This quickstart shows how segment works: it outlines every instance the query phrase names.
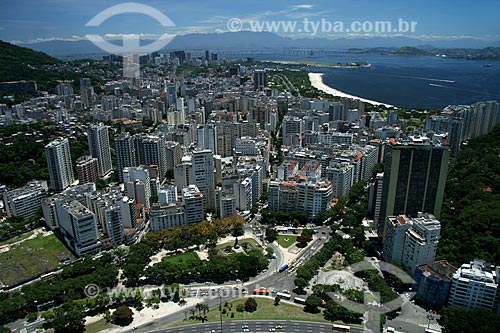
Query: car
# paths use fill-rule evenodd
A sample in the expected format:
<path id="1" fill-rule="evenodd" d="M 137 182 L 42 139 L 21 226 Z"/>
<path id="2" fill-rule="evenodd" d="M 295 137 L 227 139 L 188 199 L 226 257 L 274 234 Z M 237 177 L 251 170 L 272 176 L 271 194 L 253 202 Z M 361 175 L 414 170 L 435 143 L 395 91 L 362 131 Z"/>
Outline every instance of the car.
<path id="1" fill-rule="evenodd" d="M 281 325 L 276 325 L 275 328 L 278 329 L 283 329 L 283 326 Z"/>
<path id="2" fill-rule="evenodd" d="M 244 324 L 243 326 L 242 324 L 242 329 L 248 329 L 248 325 Z"/>
<path id="3" fill-rule="evenodd" d="M 270 333 L 271 332 L 275 332 L 277 330 L 274 328 L 269 328 Z"/>
<path id="4" fill-rule="evenodd" d="M 247 332 L 251 331 L 247 328 L 243 329 L 243 332 Z"/>
<path id="5" fill-rule="evenodd" d="M 242 294 L 247 294 L 248 293 L 247 290 L 242 290 Z"/>
<path id="6" fill-rule="evenodd" d="M 290 290 L 283 290 L 283 293 L 287 293 L 288 295 L 289 291 Z"/>

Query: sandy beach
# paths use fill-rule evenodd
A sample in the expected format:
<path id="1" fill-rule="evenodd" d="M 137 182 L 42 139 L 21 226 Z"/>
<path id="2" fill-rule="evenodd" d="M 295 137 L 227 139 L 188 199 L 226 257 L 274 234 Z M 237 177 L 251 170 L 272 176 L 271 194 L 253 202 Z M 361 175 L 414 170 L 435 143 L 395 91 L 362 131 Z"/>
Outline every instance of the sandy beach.
<path id="1" fill-rule="evenodd" d="M 321 73 L 309 73 L 309 79 L 312 86 L 326 93 L 339 97 L 343 97 L 361 100 L 361 101 L 375 105 L 382 105 L 389 108 L 395 108 L 395 106 L 388 104 L 366 99 L 356 96 L 350 95 L 330 87 L 324 83 L 322 77 L 325 74 Z"/>

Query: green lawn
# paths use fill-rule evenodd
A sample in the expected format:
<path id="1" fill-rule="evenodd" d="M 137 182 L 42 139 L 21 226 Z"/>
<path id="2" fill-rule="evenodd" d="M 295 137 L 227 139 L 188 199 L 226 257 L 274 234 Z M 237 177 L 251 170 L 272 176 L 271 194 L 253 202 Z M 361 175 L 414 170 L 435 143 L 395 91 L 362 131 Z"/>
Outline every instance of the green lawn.
<path id="1" fill-rule="evenodd" d="M 186 263 L 199 262 L 200 260 L 198 256 L 195 252 L 186 252 L 179 254 L 175 255 L 167 256 L 162 259 L 162 262 L 167 263 L 179 263 L 184 262 Z"/>
<path id="2" fill-rule="evenodd" d="M 68 257 L 74 260 L 74 256 L 70 252 L 56 236 L 52 235 L 45 237 L 40 235 L 35 238 L 12 246 L 9 251 L 0 253 L 0 282 L 6 285 L 10 285 L 28 278 L 36 276 L 44 272 L 54 269 L 59 265 L 59 261 Z"/>
<path id="3" fill-rule="evenodd" d="M 297 237 L 298 236 L 288 235 L 278 235 L 278 240 L 277 240 L 280 246 L 284 248 L 287 248 L 291 246 L 296 243 Z"/>
<path id="4" fill-rule="evenodd" d="M 116 328 L 119 327 L 119 326 L 106 322 L 105 318 L 85 326 L 85 332 L 88 333 L 95 333 L 108 329 Z"/>
<path id="5" fill-rule="evenodd" d="M 278 306 L 274 306 L 274 299 L 255 297 L 258 306 L 256 311 L 251 313 L 247 312 L 240 312 L 236 311 L 237 305 L 245 302 L 246 298 L 239 299 L 228 303 L 226 308 L 223 304 L 223 310 L 226 309 L 226 314 L 223 314 L 223 321 L 240 320 L 296 320 L 322 322 L 329 322 L 324 319 L 322 313 L 312 314 L 304 312 L 302 307 L 281 302 Z M 217 306 L 211 309 L 207 314 L 208 322 L 216 322 L 220 320 L 220 314 Z M 169 325 L 169 327 L 187 325 L 201 322 L 199 320 L 187 319 Z M 235 314 L 233 318 L 231 318 L 231 314 Z"/>

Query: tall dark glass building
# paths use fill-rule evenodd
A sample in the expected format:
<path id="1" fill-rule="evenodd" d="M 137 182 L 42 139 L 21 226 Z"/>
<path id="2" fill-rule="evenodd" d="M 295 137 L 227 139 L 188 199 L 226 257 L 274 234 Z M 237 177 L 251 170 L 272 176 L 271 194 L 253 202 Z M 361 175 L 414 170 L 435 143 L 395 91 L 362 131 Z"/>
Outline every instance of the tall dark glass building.
<path id="1" fill-rule="evenodd" d="M 450 152 L 448 147 L 434 142 L 430 142 L 428 138 L 412 137 L 405 141 L 397 141 L 392 139 L 385 146 L 385 161 L 384 176 L 380 211 L 378 225 L 382 227 L 387 217 L 402 214 L 412 217 L 416 217 L 418 212 L 431 213 L 439 220 L 442 206 Z M 386 233 L 379 228 L 382 237 Z"/>

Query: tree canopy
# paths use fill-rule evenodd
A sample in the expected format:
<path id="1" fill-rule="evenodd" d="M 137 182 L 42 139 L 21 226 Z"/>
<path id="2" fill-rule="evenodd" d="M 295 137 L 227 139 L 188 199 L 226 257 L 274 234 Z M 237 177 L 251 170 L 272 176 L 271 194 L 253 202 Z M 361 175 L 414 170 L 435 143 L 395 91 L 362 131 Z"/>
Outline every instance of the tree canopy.
<path id="1" fill-rule="evenodd" d="M 472 140 L 460 153 L 458 157 L 449 170 L 445 191 L 445 201 L 443 205 L 441 220 L 442 230 L 438 250 L 438 258 L 447 260 L 457 267 L 478 257 L 492 263 L 500 263 L 500 225 L 499 221 L 500 211 L 500 153 L 500 125 L 497 125 L 491 133 Z"/>

